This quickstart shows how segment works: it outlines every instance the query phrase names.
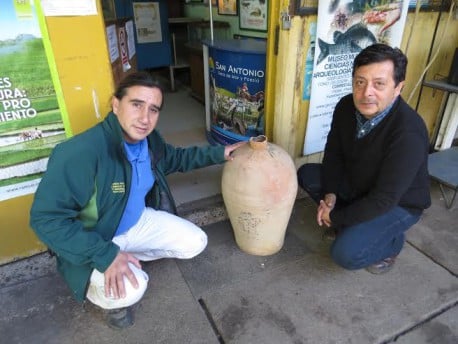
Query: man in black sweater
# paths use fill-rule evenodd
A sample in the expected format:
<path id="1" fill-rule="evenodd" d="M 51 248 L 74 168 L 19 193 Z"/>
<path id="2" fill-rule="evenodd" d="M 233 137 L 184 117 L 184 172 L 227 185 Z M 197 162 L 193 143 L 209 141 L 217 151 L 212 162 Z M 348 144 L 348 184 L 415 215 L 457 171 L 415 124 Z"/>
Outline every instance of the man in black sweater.
<path id="1" fill-rule="evenodd" d="M 335 107 L 330 131 L 328 135 L 322 164 L 305 164 L 298 169 L 298 183 L 318 203 L 317 223 L 334 229 L 336 236 L 331 248 L 331 256 L 337 264 L 347 269 L 364 269 L 377 274 L 390 270 L 404 243 L 404 233 L 419 220 L 423 210 L 430 206 L 429 180 L 427 166 L 429 146 L 428 134 L 422 118 L 401 98 L 400 93 L 404 85 L 407 63 L 407 57 L 398 49 L 377 43 L 362 50 L 354 60 L 352 77 L 353 93 L 342 98 Z"/>

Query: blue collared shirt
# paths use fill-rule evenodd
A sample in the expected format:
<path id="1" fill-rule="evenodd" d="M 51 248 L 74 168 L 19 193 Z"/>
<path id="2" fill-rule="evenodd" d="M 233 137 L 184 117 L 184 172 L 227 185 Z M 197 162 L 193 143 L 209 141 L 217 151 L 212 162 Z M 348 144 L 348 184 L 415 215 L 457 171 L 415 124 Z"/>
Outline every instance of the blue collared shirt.
<path id="1" fill-rule="evenodd" d="M 395 101 L 393 101 L 387 108 L 377 115 L 370 119 L 366 119 L 357 109 L 355 113 L 357 122 L 356 133 L 356 139 L 360 139 L 367 135 L 372 130 L 387 116 L 391 109 Z"/>
<path id="2" fill-rule="evenodd" d="M 115 234 L 115 236 L 122 234 L 128 230 L 137 223 L 145 207 L 145 197 L 147 193 L 153 186 L 155 178 L 151 169 L 151 159 L 149 155 L 147 141 L 146 139 L 134 144 L 124 143 L 127 158 L 132 166 L 132 171 L 131 186 L 127 203 L 119 225 Z"/>

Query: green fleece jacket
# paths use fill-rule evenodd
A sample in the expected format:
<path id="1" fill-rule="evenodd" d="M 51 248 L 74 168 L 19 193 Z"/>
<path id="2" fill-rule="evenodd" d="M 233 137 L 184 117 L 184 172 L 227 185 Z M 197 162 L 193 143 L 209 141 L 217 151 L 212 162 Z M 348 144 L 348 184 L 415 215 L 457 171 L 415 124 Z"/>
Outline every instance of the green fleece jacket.
<path id="1" fill-rule="evenodd" d="M 37 189 L 31 211 L 30 225 L 40 239 L 56 256 L 58 270 L 63 276 L 78 301 L 84 301 L 90 276 L 93 269 L 104 272 L 116 257 L 119 249 L 112 241 L 127 202 L 131 180 L 131 167 L 124 152 L 122 131 L 116 116 L 111 112 L 104 121 L 84 132 L 56 146 L 51 154 L 46 171 Z M 145 200 L 147 206 L 172 212 L 176 212 L 175 204 L 165 176 L 174 172 L 182 172 L 224 162 L 224 146 L 215 146 L 176 148 L 165 142 L 155 129 L 147 138 L 152 164 L 152 169 L 156 180 Z"/>

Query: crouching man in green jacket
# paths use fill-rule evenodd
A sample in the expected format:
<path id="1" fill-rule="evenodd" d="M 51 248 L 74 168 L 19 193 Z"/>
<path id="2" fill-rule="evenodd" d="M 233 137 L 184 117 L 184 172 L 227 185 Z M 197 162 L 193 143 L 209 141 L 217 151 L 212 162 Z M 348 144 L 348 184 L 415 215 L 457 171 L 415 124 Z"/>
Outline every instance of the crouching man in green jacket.
<path id="1" fill-rule="evenodd" d="M 133 324 L 132 305 L 141 299 L 147 287 L 148 276 L 141 268 L 140 262 L 164 258 L 192 258 L 203 251 L 207 243 L 207 237 L 202 230 L 190 222 L 176 216 L 176 208 L 165 176 L 174 172 L 183 172 L 231 160 L 231 152 L 241 145 L 176 148 L 166 143 L 155 129 L 163 101 L 163 93 L 158 83 L 146 72 L 137 72 L 129 75 L 121 82 L 112 99 L 112 110 L 104 121 L 82 133 L 56 146 L 49 160 L 47 169 L 37 190 L 31 210 L 31 226 L 41 240 L 55 253 L 58 268 L 78 301 L 88 300 L 106 310 L 108 326 L 125 329 Z"/>

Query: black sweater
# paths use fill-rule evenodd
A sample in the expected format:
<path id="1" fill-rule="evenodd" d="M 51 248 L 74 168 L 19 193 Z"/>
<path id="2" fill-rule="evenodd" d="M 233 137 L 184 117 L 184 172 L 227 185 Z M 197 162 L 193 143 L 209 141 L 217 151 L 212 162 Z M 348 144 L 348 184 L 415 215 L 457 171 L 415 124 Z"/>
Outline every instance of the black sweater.
<path id="1" fill-rule="evenodd" d="M 400 96 L 395 102 L 390 112 L 371 132 L 361 139 L 356 139 L 356 125 L 355 108 L 351 94 L 342 98 L 336 106 L 334 113 L 330 131 L 328 135 L 323 162 L 323 188 L 325 193 L 333 193 L 338 194 L 339 187 L 343 179 L 347 179 L 352 193 L 349 205 L 340 208 L 336 208 L 329 214 L 333 224 L 339 226 L 348 226 L 370 220 L 385 213 L 397 205 L 405 208 L 413 213 L 419 214 L 430 205 L 429 179 L 427 165 L 429 146 L 428 132 L 422 119 Z"/>

